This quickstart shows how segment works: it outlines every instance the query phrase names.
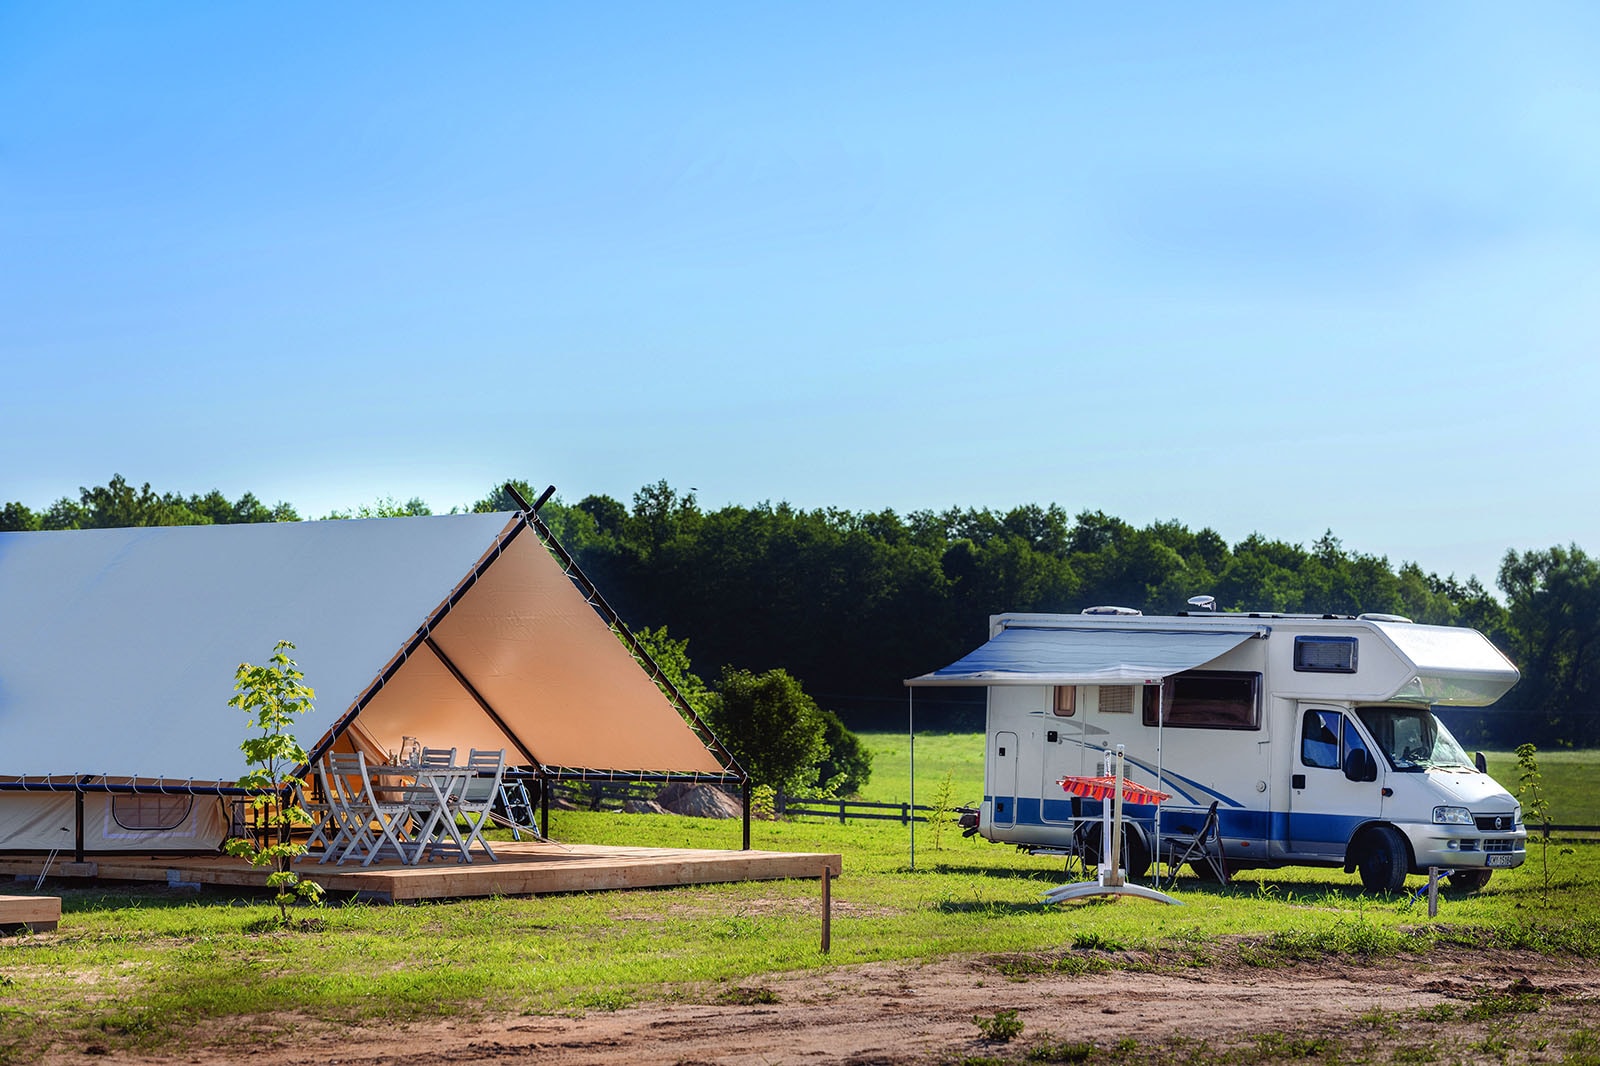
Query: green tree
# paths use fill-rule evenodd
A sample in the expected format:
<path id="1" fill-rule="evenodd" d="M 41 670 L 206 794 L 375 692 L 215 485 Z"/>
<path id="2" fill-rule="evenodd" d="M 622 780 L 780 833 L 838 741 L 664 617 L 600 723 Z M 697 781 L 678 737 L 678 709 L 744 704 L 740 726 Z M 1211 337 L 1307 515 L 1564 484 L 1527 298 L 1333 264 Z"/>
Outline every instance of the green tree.
<path id="1" fill-rule="evenodd" d="M 828 750 L 819 767 L 819 793 L 830 796 L 850 796 L 858 793 L 871 777 L 872 753 L 863 746 L 860 740 L 832 710 L 820 710 L 824 726 L 824 742 Z"/>
<path id="2" fill-rule="evenodd" d="M 752 782 L 802 794 L 816 786 L 822 761 L 826 754 L 825 725 L 821 712 L 796 679 L 780 668 L 757 675 L 747 670 L 725 667 L 715 690 L 708 696 L 709 723 L 713 731 L 751 776 Z"/>
<path id="3" fill-rule="evenodd" d="M 20 502 L 9 502 L 0 511 L 0 532 L 36 531 L 42 527 L 42 518 Z"/>
<path id="4" fill-rule="evenodd" d="M 1523 671 L 1524 679 L 1508 699 L 1518 707 L 1541 712 L 1543 726 L 1539 740 L 1586 747 L 1600 744 L 1600 563 L 1575 546 L 1506 553 L 1498 583 L 1507 596 L 1511 654 Z"/>
<path id="5" fill-rule="evenodd" d="M 267 665 L 240 664 L 235 673 L 235 694 L 227 703 L 250 717 L 255 734 L 239 745 L 252 769 L 239 779 L 239 786 L 250 791 L 250 801 L 264 830 L 262 838 L 233 838 L 224 843 L 226 853 L 248 859 L 253 866 L 273 868 L 266 885 L 275 890 L 282 924 L 289 923 L 288 906 L 296 897 L 317 902 L 324 892 L 318 884 L 301 881 L 291 864 L 308 849 L 291 838 L 293 827 L 312 825 L 311 816 L 296 800 L 303 783 L 293 775 L 309 758 L 289 729 L 296 716 L 312 710 L 314 690 L 304 684 L 304 676 L 288 653 L 295 645 L 279 640 Z"/>

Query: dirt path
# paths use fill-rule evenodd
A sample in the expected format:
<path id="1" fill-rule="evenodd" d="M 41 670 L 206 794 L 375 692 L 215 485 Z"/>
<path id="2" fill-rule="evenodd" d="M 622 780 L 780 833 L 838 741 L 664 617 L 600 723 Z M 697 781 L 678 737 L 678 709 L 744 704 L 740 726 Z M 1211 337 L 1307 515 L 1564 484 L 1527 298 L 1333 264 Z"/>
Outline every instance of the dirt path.
<path id="1" fill-rule="evenodd" d="M 1575 1051 L 1600 1060 L 1600 967 L 1592 963 L 1501 953 L 1447 952 L 1417 958 L 1259 968 L 1231 962 L 1190 969 L 1066 976 L 1058 973 L 1008 981 L 992 958 L 966 958 L 922 965 L 878 964 L 747 981 L 740 1004 L 659 1004 L 576 1017 L 496 1017 L 465 1022 L 420 1024 L 387 1031 L 305 1024 L 293 1039 L 232 1046 L 216 1043 L 161 1057 L 130 1057 L 95 1048 L 58 1049 L 45 1063 L 101 1062 L 214 1064 L 247 1061 L 254 1066 L 373 1066 L 401 1063 L 669 1064 L 898 1063 L 957 1062 L 967 1057 L 1044 1061 L 1247 1062 L 1337 1056 L 1377 1062 L 1558 1062 Z M 1008 1044 L 984 1040 L 972 1018 L 1015 1009 L 1024 1030 Z"/>

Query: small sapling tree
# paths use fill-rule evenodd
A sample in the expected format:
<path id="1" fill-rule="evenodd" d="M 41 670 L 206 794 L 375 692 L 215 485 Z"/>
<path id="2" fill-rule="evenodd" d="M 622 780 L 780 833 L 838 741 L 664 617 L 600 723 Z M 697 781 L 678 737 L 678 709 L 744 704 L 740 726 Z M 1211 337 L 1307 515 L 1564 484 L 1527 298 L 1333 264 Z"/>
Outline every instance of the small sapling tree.
<path id="1" fill-rule="evenodd" d="M 1537 750 L 1534 744 L 1526 743 L 1515 749 L 1519 772 L 1519 785 L 1516 795 L 1522 803 L 1524 824 L 1531 826 L 1538 824 L 1540 831 L 1541 859 L 1543 878 L 1542 899 L 1547 904 L 1550 885 L 1550 870 L 1548 856 L 1551 828 L 1549 804 L 1543 789 L 1542 775 L 1536 755 Z"/>
<path id="2" fill-rule="evenodd" d="M 240 787 L 248 790 L 263 836 L 228 839 L 224 846 L 227 854 L 247 858 L 254 867 L 273 867 L 266 886 L 275 889 L 282 924 L 289 924 L 288 905 L 298 897 L 316 903 L 324 893 L 320 885 L 302 880 L 292 868 L 293 860 L 306 852 L 306 846 L 292 842 L 292 827 L 312 825 L 311 815 L 296 801 L 298 781 L 290 775 L 309 758 L 288 728 L 296 716 L 311 710 L 315 691 L 303 683 L 305 679 L 288 653 L 295 645 L 279 640 L 267 665 L 240 664 L 235 673 L 235 694 L 228 703 L 251 717 L 251 729 L 260 732 L 239 745 L 252 769 L 238 781 Z"/>

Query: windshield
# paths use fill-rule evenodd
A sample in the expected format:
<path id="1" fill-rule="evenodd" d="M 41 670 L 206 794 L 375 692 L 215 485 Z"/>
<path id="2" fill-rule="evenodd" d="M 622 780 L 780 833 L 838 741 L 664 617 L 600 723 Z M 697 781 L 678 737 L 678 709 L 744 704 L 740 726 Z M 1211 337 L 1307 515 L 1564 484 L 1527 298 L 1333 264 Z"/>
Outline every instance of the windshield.
<path id="1" fill-rule="evenodd" d="M 1436 768 L 1474 770 L 1475 766 L 1448 730 L 1429 709 L 1370 706 L 1356 709 L 1360 719 L 1395 770 L 1405 772 Z"/>

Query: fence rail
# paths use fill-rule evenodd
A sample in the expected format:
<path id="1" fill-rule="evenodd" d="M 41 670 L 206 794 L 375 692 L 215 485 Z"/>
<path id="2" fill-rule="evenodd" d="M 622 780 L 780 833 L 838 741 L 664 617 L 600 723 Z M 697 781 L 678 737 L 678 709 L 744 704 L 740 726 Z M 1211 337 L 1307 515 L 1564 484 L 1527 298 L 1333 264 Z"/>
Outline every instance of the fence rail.
<path id="1" fill-rule="evenodd" d="M 908 825 L 913 815 L 933 812 L 937 809 L 926 805 L 912 805 L 908 803 L 888 803 L 835 799 L 789 797 L 780 792 L 776 798 L 775 813 L 778 817 L 799 816 L 836 817 L 841 824 L 852 818 L 858 820 L 889 820 Z"/>

